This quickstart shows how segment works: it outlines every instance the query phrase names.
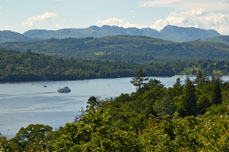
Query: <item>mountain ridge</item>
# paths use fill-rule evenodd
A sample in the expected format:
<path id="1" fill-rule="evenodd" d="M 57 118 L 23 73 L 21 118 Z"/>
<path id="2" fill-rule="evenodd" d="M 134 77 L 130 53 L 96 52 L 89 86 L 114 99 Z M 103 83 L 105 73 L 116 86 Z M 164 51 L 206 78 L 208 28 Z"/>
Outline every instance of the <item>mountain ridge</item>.
<path id="1" fill-rule="evenodd" d="M 115 26 L 113 26 L 105 25 L 101 27 L 95 26 L 91 26 L 87 28 L 72 28 L 56 30 L 47 30 L 35 29 L 24 32 L 23 35 L 32 39 L 41 39 L 41 40 L 53 38 L 61 39 L 70 37 L 75 38 L 97 37 L 99 38 L 107 36 L 122 35 L 129 35 L 146 36 L 154 38 L 157 38 L 179 42 L 194 41 L 192 40 L 204 39 L 212 37 L 221 36 L 218 32 L 214 30 L 210 30 L 200 29 L 192 27 L 180 27 L 169 25 L 165 27 L 160 31 L 150 28 L 143 28 L 141 29 L 133 27 L 131 28 L 126 28 Z"/>

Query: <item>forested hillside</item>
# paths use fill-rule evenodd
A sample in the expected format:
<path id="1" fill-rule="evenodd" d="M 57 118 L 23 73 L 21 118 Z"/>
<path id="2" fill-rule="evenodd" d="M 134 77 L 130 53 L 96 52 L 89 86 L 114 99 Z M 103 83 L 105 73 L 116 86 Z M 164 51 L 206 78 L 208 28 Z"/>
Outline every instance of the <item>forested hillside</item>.
<path id="1" fill-rule="evenodd" d="M 73 151 L 80 151 L 84 152 L 91 151 L 95 152 L 100 151 L 108 151 L 112 152 L 119 151 L 147 152 L 152 151 L 162 152 L 179 151 L 221 151 L 225 152 L 229 151 L 229 120 L 228 116 L 229 112 L 229 83 L 221 82 L 219 78 L 214 77 L 211 81 L 200 72 L 198 72 L 197 78 L 191 82 L 188 78 L 183 86 L 178 79 L 172 88 L 165 88 L 158 80 L 151 80 L 148 82 L 144 82 L 139 79 L 143 78 L 143 75 L 134 78 L 140 80 L 138 84 L 144 84 L 131 94 L 123 94 L 114 99 L 110 99 L 100 101 L 95 96 L 88 99 L 89 106 L 83 114 L 75 119 L 73 123 L 68 123 L 64 126 L 54 131 L 51 127 L 46 125 L 32 124 L 25 128 L 21 128 L 14 138 L 10 139 L 0 136 L 0 149 L 3 151 L 13 151 L 17 152 L 28 151 L 56 151 L 60 152 Z"/>
<path id="2" fill-rule="evenodd" d="M 75 39 L 71 38 L 65 39 L 52 39 L 43 41 L 31 42 L 26 42 L 4 43 L 0 44 L 0 48 L 21 51 L 23 52 L 29 49 L 38 52 L 69 58 L 87 59 L 94 60 L 104 60 L 133 63 L 140 62 L 152 61 L 155 56 L 165 57 L 198 58 L 212 58 L 216 59 L 219 58 L 224 59 L 229 57 L 229 45 L 219 43 L 195 41 L 191 42 L 179 43 L 161 40 L 147 37 L 135 36 L 109 36 L 111 37 L 97 38 L 93 38 Z"/>
<path id="3" fill-rule="evenodd" d="M 217 37 L 216 37 L 205 39 L 202 41 L 209 42 L 215 42 L 220 43 L 229 44 L 229 36 L 219 36 Z"/>
<path id="4" fill-rule="evenodd" d="M 34 53 L 30 51 L 23 53 L 18 52 L 14 51 L 10 51 L 0 50 L 0 81 L 31 81 L 36 81 L 59 80 L 73 80 L 82 79 L 97 78 L 122 77 L 131 76 L 134 71 L 134 67 L 128 65 L 124 63 L 117 63 L 98 61 L 76 60 L 68 60 L 40 54 Z"/>
<path id="5" fill-rule="evenodd" d="M 77 80 L 82 79 L 103 78 L 107 78 L 128 77 L 133 76 L 137 69 L 141 68 L 145 71 L 147 75 L 152 76 L 171 76 L 179 74 L 186 74 L 191 75 L 196 74 L 197 70 L 202 70 L 205 74 L 210 75 L 214 74 L 217 75 L 229 75 L 229 61 L 223 60 L 199 60 L 195 61 L 186 59 L 181 60 L 177 59 L 158 58 L 154 58 L 154 61 L 145 63 L 130 64 L 125 62 L 118 62 L 104 61 L 92 60 L 70 59 L 65 59 L 32 52 L 28 50 L 24 53 L 13 51 L 0 50 L 0 82 L 33 81 L 38 81 L 61 80 Z"/>

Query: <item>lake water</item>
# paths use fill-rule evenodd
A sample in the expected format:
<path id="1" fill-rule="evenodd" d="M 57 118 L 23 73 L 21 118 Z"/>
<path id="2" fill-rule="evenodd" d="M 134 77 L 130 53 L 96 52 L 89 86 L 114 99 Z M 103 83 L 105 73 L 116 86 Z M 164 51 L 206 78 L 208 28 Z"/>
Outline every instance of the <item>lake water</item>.
<path id="1" fill-rule="evenodd" d="M 122 93 L 130 93 L 135 91 L 136 89 L 130 82 L 131 78 L 118 78 L 116 79 L 95 79 L 91 80 L 69 81 L 61 81 L 39 82 L 13 83 L 6 83 L 0 84 L 0 132 L 5 136 L 9 138 L 13 137 L 18 131 L 21 127 L 25 127 L 31 124 L 43 124 L 52 126 L 53 128 L 57 128 L 64 125 L 65 123 L 74 121 L 75 116 L 80 115 L 82 106 L 85 109 L 89 97 L 94 96 L 98 97 L 101 99 L 117 97 Z M 151 77 L 159 80 L 167 87 L 171 87 L 175 82 L 178 77 L 180 77 L 183 83 L 187 76 L 174 76 L 172 77 Z M 67 85 L 72 91 L 66 94 L 57 93 L 56 90 Z M 229 81 L 229 77 L 225 76 L 222 80 Z M 195 77 L 191 77 L 192 80 Z"/>

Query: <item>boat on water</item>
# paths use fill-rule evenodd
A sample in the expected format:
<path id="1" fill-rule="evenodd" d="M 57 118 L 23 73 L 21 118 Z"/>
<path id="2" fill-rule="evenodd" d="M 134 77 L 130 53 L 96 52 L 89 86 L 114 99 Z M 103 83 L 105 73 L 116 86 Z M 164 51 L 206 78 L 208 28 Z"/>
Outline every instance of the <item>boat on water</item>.
<path id="1" fill-rule="evenodd" d="M 71 89 L 66 86 L 67 87 L 61 88 L 60 88 L 56 91 L 59 93 L 67 93 L 71 92 Z"/>

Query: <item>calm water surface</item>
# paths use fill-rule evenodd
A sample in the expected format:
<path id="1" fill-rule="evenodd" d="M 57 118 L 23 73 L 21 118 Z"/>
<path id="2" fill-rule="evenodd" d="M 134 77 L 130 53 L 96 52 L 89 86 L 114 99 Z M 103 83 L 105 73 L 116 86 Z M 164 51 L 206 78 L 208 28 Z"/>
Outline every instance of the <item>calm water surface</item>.
<path id="1" fill-rule="evenodd" d="M 116 79 L 95 79 L 91 80 L 71 81 L 62 81 L 40 82 L 12 83 L 8 83 L 0 84 L 0 132 L 9 138 L 13 137 L 18 130 L 22 127 L 26 127 L 30 124 L 43 124 L 52 126 L 53 128 L 57 128 L 64 125 L 65 123 L 74 121 L 75 116 L 80 115 L 81 107 L 86 108 L 88 97 L 94 96 L 98 97 L 102 99 L 114 97 L 118 96 L 122 93 L 130 93 L 135 91 L 135 87 L 130 83 L 131 78 L 118 78 Z M 187 76 L 176 76 L 172 77 L 151 77 L 157 79 L 161 81 L 166 87 L 171 87 L 175 82 L 178 77 L 180 77 L 183 83 L 186 77 Z M 68 86 L 73 92 L 66 94 L 61 94 L 56 92 L 57 88 Z M 223 77 L 224 80 L 229 81 L 229 77 Z"/>

